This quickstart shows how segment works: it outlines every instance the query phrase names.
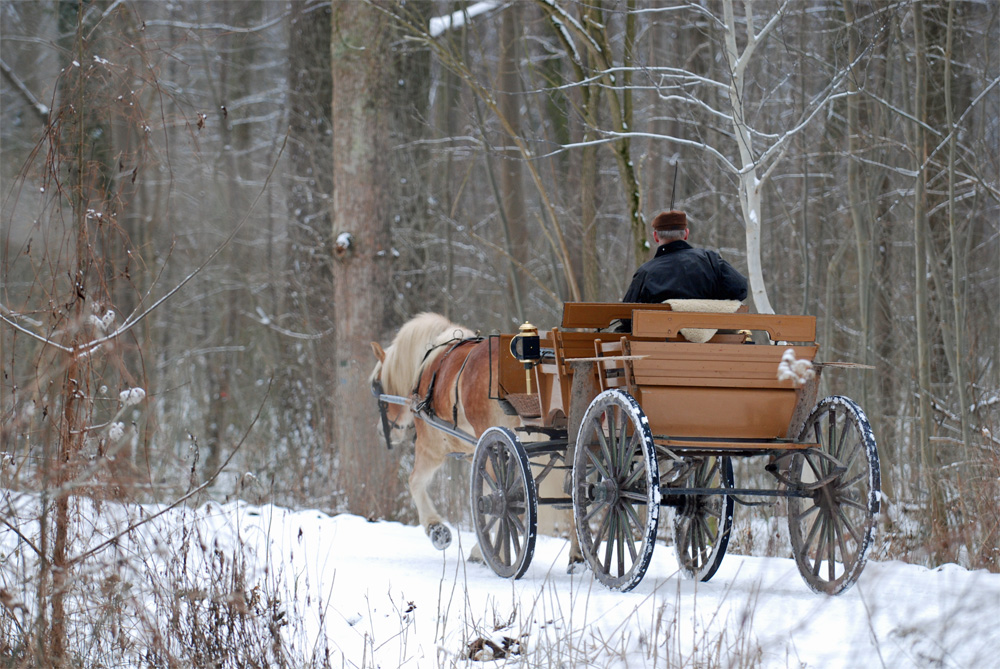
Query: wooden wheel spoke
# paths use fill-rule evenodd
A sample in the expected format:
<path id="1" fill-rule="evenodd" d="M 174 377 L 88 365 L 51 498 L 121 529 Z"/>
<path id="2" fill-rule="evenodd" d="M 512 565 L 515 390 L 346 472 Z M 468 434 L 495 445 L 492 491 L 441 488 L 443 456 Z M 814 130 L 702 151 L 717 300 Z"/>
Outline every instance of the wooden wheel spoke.
<path id="1" fill-rule="evenodd" d="M 634 432 L 629 436 L 622 453 L 622 457 L 620 465 L 620 471 L 624 472 L 635 460 L 639 445 L 640 433 Z M 637 466 L 636 470 L 641 472 L 642 468 Z"/>
<path id="2" fill-rule="evenodd" d="M 836 540 L 837 536 L 835 518 L 829 517 L 827 529 L 827 548 L 828 558 L 827 562 L 828 572 L 828 581 L 834 581 L 836 577 L 835 569 L 836 563 Z"/>
<path id="3" fill-rule="evenodd" d="M 850 523 L 841 518 L 841 522 L 836 524 L 836 532 L 837 546 L 840 550 L 841 562 L 846 566 L 852 561 L 853 553 L 849 551 L 845 539 L 845 531 L 853 536 L 852 527 Z"/>
<path id="4" fill-rule="evenodd" d="M 521 519 L 518 514 L 512 513 L 507 513 L 508 521 L 512 526 L 515 533 L 520 536 L 526 534 L 526 530 L 524 525 Z"/>
<path id="5" fill-rule="evenodd" d="M 516 469 L 516 465 L 514 458 L 510 457 L 505 451 L 506 476 L 505 474 L 505 490 L 508 491 L 513 490 L 518 484 Z"/>
<path id="6" fill-rule="evenodd" d="M 813 576 L 818 578 L 825 550 L 826 530 L 826 515 L 821 513 L 817 520 L 817 526 L 819 526 L 818 538 L 813 565 Z M 810 544 L 807 541 L 807 546 Z"/>
<path id="7" fill-rule="evenodd" d="M 631 474 L 622 482 L 621 487 L 623 489 L 633 489 L 638 482 L 644 478 L 645 470 L 642 466 L 637 466 Z"/>
<path id="8" fill-rule="evenodd" d="M 616 433 L 615 452 L 616 458 L 612 463 L 616 474 L 624 469 L 626 462 L 625 458 L 627 431 L 627 416 L 621 407 L 615 406 L 612 411 L 615 418 Z"/>
<path id="9" fill-rule="evenodd" d="M 851 478 L 846 480 L 842 479 L 838 481 L 837 490 L 842 491 L 854 487 L 859 482 L 866 480 L 868 477 L 868 473 L 864 471 L 861 471 Z"/>
<path id="10" fill-rule="evenodd" d="M 618 422 L 615 407 L 610 407 L 605 414 L 605 421 L 607 425 L 608 432 L 607 447 L 607 460 L 609 465 L 609 469 L 613 472 L 617 470 L 617 462 L 616 457 L 619 451 Z"/>
<path id="11" fill-rule="evenodd" d="M 797 524 L 802 521 L 809 516 L 819 511 L 819 507 L 813 503 L 809 508 L 802 512 L 794 515 L 794 520 Z"/>
<path id="12" fill-rule="evenodd" d="M 823 524 L 823 514 L 819 506 L 813 506 L 810 511 L 815 510 L 817 514 L 810 527 L 810 529 L 803 544 L 806 550 L 812 545 L 817 533 Z M 807 514 L 803 514 L 804 517 Z"/>
<path id="13" fill-rule="evenodd" d="M 635 539 L 632 530 L 631 518 L 621 524 L 620 529 L 622 542 L 628 550 L 630 564 L 634 564 L 638 555 L 635 545 Z M 634 515 L 632 508 L 626 504 L 624 508 L 626 515 L 630 514 Z M 636 524 L 641 526 L 641 522 Z"/>
<path id="14" fill-rule="evenodd" d="M 866 513 L 868 512 L 868 508 L 866 505 L 851 498 L 838 496 L 837 502 L 842 506 L 850 507 Z"/>
<path id="15" fill-rule="evenodd" d="M 608 521 L 608 532 L 605 541 L 605 557 L 603 564 L 605 571 L 610 571 L 611 562 L 615 540 L 617 533 L 617 517 L 613 509 L 610 509 L 606 517 Z"/>
<path id="16" fill-rule="evenodd" d="M 512 515 L 508 517 L 509 537 L 514 550 L 515 555 L 520 554 L 521 550 L 521 538 L 524 534 L 523 527 L 516 516 Z"/>
<path id="17" fill-rule="evenodd" d="M 597 456 L 598 454 L 593 451 L 588 451 L 588 456 L 592 465 L 598 472 L 603 479 L 609 479 L 613 478 L 604 464 Z M 589 471 L 588 473 L 588 479 L 589 477 Z"/>
<path id="18" fill-rule="evenodd" d="M 490 448 L 488 452 L 489 460 L 492 467 L 493 474 L 492 478 L 496 481 L 498 489 L 504 486 L 503 475 L 503 469 L 499 460 L 499 454 L 497 448 Z"/>
<path id="19" fill-rule="evenodd" d="M 610 529 L 612 522 L 612 513 L 610 507 L 606 507 L 606 512 L 603 517 L 597 531 L 593 536 L 593 548 L 595 552 L 603 541 L 607 541 L 607 539 L 610 535 Z"/>
<path id="20" fill-rule="evenodd" d="M 619 492 L 619 496 L 621 499 L 625 499 L 644 504 L 649 500 L 645 492 L 633 490 L 623 490 Z"/>
<path id="21" fill-rule="evenodd" d="M 496 479 L 487 472 L 483 472 L 482 480 L 490 487 L 491 492 L 495 492 L 500 489 L 499 482 L 495 480 Z"/>
<path id="22" fill-rule="evenodd" d="M 824 463 L 826 459 L 821 457 L 819 458 L 818 468 L 812 454 L 808 452 L 803 453 L 805 463 L 808 464 L 811 471 L 817 480 L 824 478 L 825 474 Z"/>
<path id="23" fill-rule="evenodd" d="M 621 505 L 630 522 L 630 527 L 634 527 L 640 529 L 644 526 L 644 523 L 638 516 L 633 505 L 626 503 L 622 503 Z"/>
<path id="24" fill-rule="evenodd" d="M 607 502 L 601 501 L 603 502 L 595 502 L 592 509 L 582 518 L 583 522 L 588 522 L 598 513 L 603 510 L 607 509 Z"/>
<path id="25" fill-rule="evenodd" d="M 846 528 L 857 546 L 861 546 L 863 543 L 863 539 L 861 534 L 855 526 L 855 525 L 845 514 L 842 509 L 838 509 L 838 515 L 840 518 L 842 526 Z M 846 561 L 846 553 L 845 555 L 845 563 Z"/>
<path id="26" fill-rule="evenodd" d="M 854 447 L 847 461 L 842 463 L 846 470 L 850 471 L 857 460 L 858 456 L 864 454 L 864 449 L 860 441 L 854 441 L 853 444 Z"/>
<path id="27" fill-rule="evenodd" d="M 835 449 L 831 448 L 831 453 L 836 459 L 841 460 L 844 453 L 848 435 L 853 431 L 853 423 L 851 423 L 845 412 L 844 417 L 844 427 L 841 429 L 840 438 Z"/>

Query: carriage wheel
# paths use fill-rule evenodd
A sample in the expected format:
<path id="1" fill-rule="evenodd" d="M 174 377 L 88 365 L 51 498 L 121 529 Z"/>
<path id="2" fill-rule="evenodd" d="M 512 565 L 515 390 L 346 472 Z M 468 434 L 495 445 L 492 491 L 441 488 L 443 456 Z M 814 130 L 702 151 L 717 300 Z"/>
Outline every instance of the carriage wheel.
<path id="1" fill-rule="evenodd" d="M 649 564 L 656 537 L 660 501 L 658 469 L 653 441 L 648 421 L 637 402 L 628 393 L 612 388 L 599 394 L 589 406 L 582 420 L 575 450 L 572 478 L 574 518 L 581 550 L 597 579 L 610 588 L 622 591 L 631 590 L 640 582 Z"/>
<path id="2" fill-rule="evenodd" d="M 507 428 L 493 427 L 485 431 L 479 439 L 474 454 L 471 481 L 471 505 L 476 535 L 484 559 L 494 572 L 501 577 L 518 579 L 525 573 L 532 559 L 536 539 L 537 497 L 528 459 L 523 447 L 515 434 Z"/>
<path id="3" fill-rule="evenodd" d="M 816 441 L 821 448 L 796 453 L 791 461 L 788 479 L 810 493 L 810 497 L 788 497 L 788 514 L 790 539 L 798 568 L 809 587 L 815 592 L 837 595 L 851 587 L 862 572 L 873 539 L 880 498 L 880 470 L 876 443 L 864 411 L 850 399 L 832 395 L 819 402 L 804 425 L 799 441 Z"/>
<path id="4" fill-rule="evenodd" d="M 689 577 L 701 581 L 709 581 L 717 570 L 726 552 L 732 528 L 734 512 L 734 498 L 724 494 L 688 495 L 683 497 L 683 502 L 676 510 L 674 521 L 674 540 L 678 561 L 682 571 Z M 686 488 L 734 488 L 734 477 L 731 458 L 712 456 L 697 461 L 685 484 Z"/>

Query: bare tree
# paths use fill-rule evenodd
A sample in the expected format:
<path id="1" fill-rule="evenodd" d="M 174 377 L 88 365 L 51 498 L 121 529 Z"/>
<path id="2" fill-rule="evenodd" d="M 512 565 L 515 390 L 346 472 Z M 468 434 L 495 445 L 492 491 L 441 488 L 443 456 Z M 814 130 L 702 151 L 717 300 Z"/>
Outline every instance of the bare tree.
<path id="1" fill-rule="evenodd" d="M 383 104 L 395 82 L 392 69 L 384 66 L 383 56 L 388 50 L 392 35 L 389 16 L 365 3 L 337 3 L 333 8 L 331 45 L 333 93 L 331 113 L 334 157 L 331 211 L 334 243 L 333 296 L 336 316 L 334 361 L 337 379 L 333 394 L 336 443 L 341 454 L 339 473 L 341 484 L 351 498 L 350 507 L 357 512 L 382 518 L 393 512 L 400 487 L 388 483 L 397 479 L 386 475 L 399 469 L 374 440 L 374 417 L 366 380 L 373 364 L 369 342 L 383 339 L 388 330 L 390 296 L 386 291 L 391 275 L 391 227 L 387 203 L 389 147 L 388 111 Z"/>

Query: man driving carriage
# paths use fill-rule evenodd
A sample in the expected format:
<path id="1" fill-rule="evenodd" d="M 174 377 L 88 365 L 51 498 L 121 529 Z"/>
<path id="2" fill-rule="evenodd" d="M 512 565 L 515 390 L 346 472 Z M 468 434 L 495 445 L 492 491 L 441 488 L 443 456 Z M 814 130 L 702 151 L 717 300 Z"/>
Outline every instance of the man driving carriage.
<path id="1" fill-rule="evenodd" d="M 674 210 L 659 213 L 652 222 L 654 240 L 658 246 L 654 257 L 638 268 L 622 301 L 636 303 L 660 303 L 670 299 L 691 299 L 744 300 L 748 296 L 747 279 L 714 251 L 693 247 L 687 243 L 689 232 L 686 213 Z"/>

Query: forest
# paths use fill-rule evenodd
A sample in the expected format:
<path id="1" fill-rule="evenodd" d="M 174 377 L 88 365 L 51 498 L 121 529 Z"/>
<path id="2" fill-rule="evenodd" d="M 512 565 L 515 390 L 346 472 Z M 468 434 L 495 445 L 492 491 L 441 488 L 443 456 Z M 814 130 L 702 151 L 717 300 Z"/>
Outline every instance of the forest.
<path id="1" fill-rule="evenodd" d="M 108 587 L 100 552 L 73 553 L 73 521 L 79 501 L 176 505 L 241 500 L 416 523 L 406 482 L 413 451 L 385 448 L 376 431 L 377 408 L 368 388 L 372 340 L 386 344 L 405 319 L 432 310 L 481 333 L 514 332 L 526 320 L 546 329 L 558 325 L 565 301 L 620 301 L 636 267 L 651 256 L 649 222 L 662 209 L 686 210 L 694 245 L 715 249 L 751 280 L 750 311 L 816 316 L 821 360 L 862 364 L 823 375 L 825 392 L 849 395 L 866 409 L 879 444 L 883 496 L 877 549 L 871 558 L 1000 571 L 1000 11 L 994 0 L 695 0 L 664 3 L 639 0 L 4 0 L 0 5 L 0 496 L 0 532 L 14 532 L 31 548 L 29 559 L 0 554 L 0 656 L 9 636 L 63 659 L 75 592 Z M 441 509 L 458 522 L 467 503 L 468 464 L 455 461 L 433 486 Z M 41 601 L 26 626 L 9 603 Z"/>

